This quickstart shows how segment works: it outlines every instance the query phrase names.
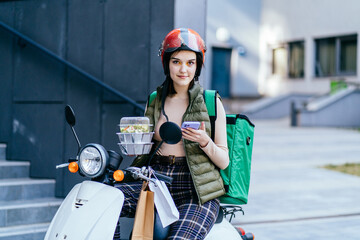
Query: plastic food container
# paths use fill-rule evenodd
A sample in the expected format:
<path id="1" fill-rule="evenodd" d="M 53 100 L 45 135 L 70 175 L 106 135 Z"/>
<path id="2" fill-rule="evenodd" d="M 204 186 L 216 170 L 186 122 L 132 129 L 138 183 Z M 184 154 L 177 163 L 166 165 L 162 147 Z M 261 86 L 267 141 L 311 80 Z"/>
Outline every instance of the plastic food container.
<path id="1" fill-rule="evenodd" d="M 144 133 L 117 133 L 120 143 L 151 143 L 151 142 L 154 132 L 148 132 Z"/>
<path id="2" fill-rule="evenodd" d="M 152 126 L 149 122 L 149 118 L 145 117 L 124 117 L 122 118 L 121 118 L 119 126 L 120 126 L 120 132 L 123 133 L 145 133 L 150 132 L 150 126 Z"/>
<path id="3" fill-rule="evenodd" d="M 137 155 L 148 154 L 150 151 L 153 144 L 154 143 L 118 143 L 119 146 L 123 154 L 128 155 Z"/>
<path id="4" fill-rule="evenodd" d="M 118 143 L 122 153 L 126 155 L 137 155 L 148 154 L 152 147 L 152 139 L 154 132 L 150 132 L 150 127 L 152 126 L 149 122 L 149 118 L 145 117 L 125 117 L 120 120 L 119 128 L 120 126 L 120 132 L 117 134 L 119 138 L 120 143 Z"/>

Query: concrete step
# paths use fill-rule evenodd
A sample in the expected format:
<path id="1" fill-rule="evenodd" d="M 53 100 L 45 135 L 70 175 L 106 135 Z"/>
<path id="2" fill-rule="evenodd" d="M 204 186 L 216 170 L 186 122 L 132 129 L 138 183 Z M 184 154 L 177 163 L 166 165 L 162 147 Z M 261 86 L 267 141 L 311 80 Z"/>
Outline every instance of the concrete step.
<path id="1" fill-rule="evenodd" d="M 0 230 L 0 240 L 37 240 L 44 239 L 46 232 L 52 218 L 61 204 L 62 199 L 54 198 L 55 194 L 55 180 L 47 179 L 33 179 L 29 178 L 30 162 L 6 161 L 6 144 L 0 142 Z"/>
<path id="2" fill-rule="evenodd" d="M 290 116 L 291 111 L 290 110 L 291 103 L 294 102 L 297 106 L 301 106 L 310 99 L 312 95 L 296 93 L 290 93 L 292 94 L 281 95 L 283 96 L 263 98 L 245 105 L 242 109 L 238 109 L 237 113 L 241 113 L 247 115 L 251 119 L 278 119 Z M 236 105 L 236 101 L 232 104 Z"/>
<path id="3" fill-rule="evenodd" d="M 17 226 L 0 228 L 0 240 L 40 240 L 44 239 L 49 223 L 43 223 L 39 224 L 25 225 Z"/>
<path id="4" fill-rule="evenodd" d="M 30 163 L 28 162 L 14 161 L 8 161 L 0 160 L 0 179 L 17 178 L 25 178 L 29 176 Z"/>
<path id="5" fill-rule="evenodd" d="M 5 160 L 6 158 L 6 144 L 2 143 L 0 143 L 0 160 Z"/>
<path id="6" fill-rule="evenodd" d="M 0 227 L 8 227 L 12 226 L 33 224 L 50 222 L 60 205 L 61 205 L 62 199 L 54 198 L 44 198 L 40 199 L 29 200 L 17 201 L 12 201 L 0 202 Z"/>
<path id="7" fill-rule="evenodd" d="M 340 90 L 333 94 L 309 101 L 307 105 L 303 108 L 299 109 L 298 116 L 298 125 L 308 127 L 333 127 L 360 128 L 360 109 L 356 107 L 360 100 L 360 89 L 351 87 Z"/>
<path id="8" fill-rule="evenodd" d="M 20 178 L 15 178 L 13 179 L 0 179 L 0 201 L 26 200 L 41 198 L 49 198 L 55 196 L 55 180 L 49 179 L 42 179 Z"/>

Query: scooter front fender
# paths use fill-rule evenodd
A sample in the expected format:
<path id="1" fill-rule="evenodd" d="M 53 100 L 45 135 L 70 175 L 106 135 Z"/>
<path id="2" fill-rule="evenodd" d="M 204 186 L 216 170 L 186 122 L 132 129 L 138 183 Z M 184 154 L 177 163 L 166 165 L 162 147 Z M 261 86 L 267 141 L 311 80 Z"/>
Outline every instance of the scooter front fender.
<path id="1" fill-rule="evenodd" d="M 124 195 L 119 189 L 100 183 L 89 181 L 85 181 L 80 184 L 75 185 L 63 202 L 54 217 L 49 227 L 44 240 L 97 240 L 101 239 L 106 240 L 112 240 L 116 226 L 124 201 Z"/>

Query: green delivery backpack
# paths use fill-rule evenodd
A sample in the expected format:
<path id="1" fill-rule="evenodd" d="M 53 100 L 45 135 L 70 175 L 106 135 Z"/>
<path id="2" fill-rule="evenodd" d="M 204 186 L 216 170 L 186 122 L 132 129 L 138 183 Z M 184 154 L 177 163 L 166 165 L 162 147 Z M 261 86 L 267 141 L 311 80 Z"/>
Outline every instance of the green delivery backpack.
<path id="1" fill-rule="evenodd" d="M 254 129 L 255 125 L 249 120 L 247 116 L 239 114 L 226 114 L 227 141 L 229 152 L 229 157 L 230 161 L 228 167 L 223 170 L 219 170 L 225 186 L 226 194 L 220 197 L 221 203 L 232 204 L 246 204 L 248 199 L 248 194 L 250 182 L 251 161 L 253 144 Z M 204 97 L 211 123 L 212 134 L 211 138 L 214 139 L 216 114 L 216 105 L 217 91 L 213 90 L 204 90 Z"/>
<path id="2" fill-rule="evenodd" d="M 229 158 L 230 160 L 229 165 L 225 170 L 219 170 L 224 183 L 226 194 L 220 197 L 221 203 L 232 204 L 246 204 L 248 199 L 248 194 L 250 181 L 251 161 L 253 143 L 254 129 L 255 125 L 244 115 L 238 114 L 226 114 L 227 128 L 227 141 L 229 152 Z M 214 140 L 216 115 L 216 105 L 217 91 L 213 90 L 204 90 L 204 98 L 210 118 L 212 138 Z M 157 92 L 155 91 L 149 96 L 148 103 L 149 104 L 155 99 Z"/>

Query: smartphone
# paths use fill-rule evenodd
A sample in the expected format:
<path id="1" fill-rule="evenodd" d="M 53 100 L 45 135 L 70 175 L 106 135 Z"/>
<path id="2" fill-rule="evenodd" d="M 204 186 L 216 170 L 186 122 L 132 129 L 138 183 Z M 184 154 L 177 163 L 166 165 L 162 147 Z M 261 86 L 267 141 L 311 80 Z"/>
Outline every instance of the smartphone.
<path id="1" fill-rule="evenodd" d="M 181 127 L 184 128 L 192 128 L 196 130 L 198 130 L 200 126 L 200 122 L 194 121 L 187 121 L 183 122 Z"/>

